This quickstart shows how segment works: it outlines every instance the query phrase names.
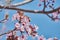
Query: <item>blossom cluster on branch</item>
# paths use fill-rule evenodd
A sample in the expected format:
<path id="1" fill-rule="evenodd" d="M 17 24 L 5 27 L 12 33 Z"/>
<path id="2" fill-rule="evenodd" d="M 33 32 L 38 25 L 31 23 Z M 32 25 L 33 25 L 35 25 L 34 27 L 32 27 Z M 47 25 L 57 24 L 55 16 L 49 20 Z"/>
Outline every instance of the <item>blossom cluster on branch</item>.
<path id="1" fill-rule="evenodd" d="M 0 35 L 1 37 L 2 35 L 7 34 L 7 37 L 6 40 L 27 40 L 28 39 L 28 36 L 32 36 L 33 40 L 34 38 L 37 37 L 37 40 L 60 40 L 57 37 L 54 37 L 54 38 L 49 38 L 47 39 L 42 35 L 42 36 L 39 36 L 39 34 L 37 33 L 37 30 L 38 30 L 38 26 L 34 24 L 34 25 L 32 25 L 30 23 L 31 21 L 30 18 L 28 16 L 24 15 L 24 12 L 30 12 L 35 14 L 41 13 L 41 14 L 46 14 L 47 16 L 53 20 L 53 21 L 57 21 L 60 20 L 59 15 L 60 14 L 60 7 L 57 8 L 56 9 L 53 7 L 54 6 L 55 0 L 40 0 L 43 3 L 43 10 L 40 11 L 40 10 L 25 10 L 25 9 L 20 9 L 16 7 L 25 4 L 25 3 L 28 3 L 31 2 L 31 0 L 28 0 L 28 1 L 27 0 L 23 2 L 12 5 L 11 6 L 10 5 L 5 7 L 5 6 L 0 5 L 1 10 L 3 7 L 5 9 L 19 10 L 19 11 L 17 11 L 17 13 L 13 15 L 13 17 L 12 17 L 12 21 L 14 21 L 17 20 L 17 22 L 15 23 L 15 28 L 12 31 L 7 32 Z M 8 21 L 8 17 L 10 16 L 8 14 L 6 14 L 4 19 L 0 21 L 0 23 L 5 23 L 6 21 Z M 22 34 L 19 36 L 16 35 L 17 32 L 16 31 L 19 31 Z M 46 9 L 47 7 L 51 8 L 52 10 L 49 11 L 46 11 Z M 42 4 L 39 4 L 39 8 Z M 49 15 L 49 14 L 52 14 L 52 15 Z M 8 0 L 6 0 L 7 2 Z M 10 7 L 9 6 L 10 6 Z M 4 28 L 5 29 L 5 28 Z"/>
<path id="2" fill-rule="evenodd" d="M 58 40 L 58 38 L 57 37 L 51 38 L 46 39 L 42 34 L 41 36 L 37 33 L 38 27 L 38 26 L 34 24 L 35 25 L 31 25 L 30 22 L 31 22 L 29 17 L 23 14 L 25 13 L 22 11 L 17 11 L 17 13 L 13 15 L 12 20 L 13 21 L 17 20 L 16 24 L 15 22 L 15 28 L 11 31 L 4 34 L 7 34 L 7 36 L 6 40 L 27 40 L 30 35 L 32 39 L 36 38 L 37 36 L 37 40 Z M 19 35 L 21 36 L 17 36 L 16 34 L 18 30 L 21 34 Z M 3 33 L 2 35 L 4 35 Z"/>
<path id="3" fill-rule="evenodd" d="M 22 11 L 18 11 L 17 13 L 13 15 L 12 19 L 13 21 L 16 20 L 19 22 L 15 23 L 15 29 L 13 29 L 21 32 L 21 36 L 19 37 L 20 38 L 16 37 L 16 38 L 18 38 L 19 39 L 16 40 L 26 40 L 25 36 L 30 36 L 30 35 L 34 37 L 38 35 L 37 32 L 38 26 L 34 25 L 33 27 L 30 23 L 30 18 L 28 16 L 24 15 L 24 12 Z M 7 40 L 9 40 L 9 38 L 11 38 L 11 39 L 15 40 L 15 38 L 14 36 L 17 36 L 15 35 L 14 34 L 16 33 L 13 33 L 15 31 L 12 31 L 12 33 L 9 33 L 11 35 L 10 36 L 9 36 L 8 36 Z M 12 37 L 13 38 L 9 37 L 12 36 Z M 25 33 L 26 33 L 26 34 L 25 35 Z"/>

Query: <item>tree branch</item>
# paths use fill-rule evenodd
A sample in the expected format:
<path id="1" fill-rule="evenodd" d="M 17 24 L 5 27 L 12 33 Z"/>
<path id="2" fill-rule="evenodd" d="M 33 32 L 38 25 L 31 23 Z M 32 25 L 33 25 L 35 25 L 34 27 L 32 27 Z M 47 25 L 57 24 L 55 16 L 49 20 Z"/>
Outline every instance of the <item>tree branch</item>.
<path id="1" fill-rule="evenodd" d="M 10 5 L 13 7 L 21 6 L 22 5 L 32 2 L 34 0 L 25 0 L 25 1 L 14 4 Z"/>
<path id="2" fill-rule="evenodd" d="M 0 23 L 3 23 L 9 20 L 7 19 L 2 19 L 4 20 L 0 20 Z"/>
<path id="3" fill-rule="evenodd" d="M 46 0 L 44 0 L 44 6 L 43 11 L 45 11 L 46 5 Z"/>
<path id="4" fill-rule="evenodd" d="M 47 11 L 42 11 L 44 10 L 41 11 L 37 10 L 39 11 L 31 10 L 21 9 L 14 7 L 5 7 L 6 8 L 4 9 L 15 10 L 20 10 L 25 12 L 36 13 L 45 14 L 49 14 L 60 10 L 60 7 L 57 8 L 53 10 Z M 3 7 L 5 6 L 1 6 L 0 4 L 0 9 L 5 8 Z"/>
<path id="5" fill-rule="evenodd" d="M 7 34 L 9 34 L 11 32 L 16 31 L 14 29 L 12 30 L 2 34 L 0 34 L 0 36 Z"/>

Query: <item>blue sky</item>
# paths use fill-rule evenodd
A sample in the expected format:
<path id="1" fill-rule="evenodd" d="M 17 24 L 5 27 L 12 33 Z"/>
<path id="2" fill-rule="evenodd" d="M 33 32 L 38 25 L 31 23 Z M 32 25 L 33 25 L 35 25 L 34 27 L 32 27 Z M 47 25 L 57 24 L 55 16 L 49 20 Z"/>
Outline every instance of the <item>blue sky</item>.
<path id="1" fill-rule="evenodd" d="M 25 15 L 29 16 L 31 18 L 31 24 L 35 24 L 39 26 L 38 33 L 39 33 L 39 35 L 44 35 L 46 38 L 49 38 L 49 37 L 57 37 L 60 38 L 60 21 L 59 22 L 55 22 L 51 20 L 49 17 L 47 17 L 45 14 L 33 14 L 33 13 L 27 13 L 27 12 L 25 12 Z M 39 0 L 35 0 L 33 2 L 30 3 L 22 6 L 19 6 L 19 8 L 22 8 L 22 9 L 29 9 L 29 10 L 41 10 L 42 9 L 42 6 L 41 7 L 38 7 L 38 4 L 42 2 L 39 2 Z M 9 10 L 9 21 L 6 23 L 7 30 L 4 31 L 4 32 L 7 32 L 7 30 L 10 30 L 14 28 L 14 23 L 17 21 L 13 22 L 11 21 L 12 15 L 16 13 L 16 11 L 13 10 Z M 4 9 L 2 12 L 0 12 L 0 20 L 2 20 L 4 16 L 4 14 L 6 13 Z M 59 2 L 60 3 L 60 0 L 56 0 L 56 2 L 55 3 L 54 6 L 56 8 L 60 6 Z M 16 0 L 13 3 L 15 3 L 21 1 L 21 0 Z M 1 28 L 2 28 L 3 24 L 0 23 L 0 30 L 1 30 Z M 4 35 L 2 40 L 5 40 L 5 37 L 7 37 Z M 49 10 L 49 8 L 45 10 Z M 10 22 L 11 21 L 11 22 Z"/>

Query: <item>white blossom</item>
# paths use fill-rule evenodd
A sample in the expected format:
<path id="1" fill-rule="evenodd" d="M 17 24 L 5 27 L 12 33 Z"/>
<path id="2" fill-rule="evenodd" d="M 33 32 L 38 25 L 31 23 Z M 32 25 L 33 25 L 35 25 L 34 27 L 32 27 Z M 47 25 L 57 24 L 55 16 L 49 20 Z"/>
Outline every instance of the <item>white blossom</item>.
<path id="1" fill-rule="evenodd" d="M 20 15 L 17 13 L 13 15 L 12 20 L 13 21 L 17 19 L 18 20 L 20 20 Z"/>
<path id="2" fill-rule="evenodd" d="M 53 40 L 53 38 L 49 38 L 46 40 Z"/>
<path id="3" fill-rule="evenodd" d="M 34 24 L 35 30 L 37 31 L 38 30 L 38 26 Z"/>
<path id="4" fill-rule="evenodd" d="M 31 28 L 27 27 L 26 28 L 26 29 L 29 35 L 30 35 L 31 31 L 32 31 Z"/>
<path id="5" fill-rule="evenodd" d="M 23 24 L 20 28 L 21 31 L 25 31 Z"/>
<path id="6" fill-rule="evenodd" d="M 38 36 L 38 40 L 45 40 L 44 36 L 42 35 L 40 36 Z"/>
<path id="7" fill-rule="evenodd" d="M 20 29 L 20 24 L 17 22 L 15 25 L 16 28 L 19 29 Z"/>

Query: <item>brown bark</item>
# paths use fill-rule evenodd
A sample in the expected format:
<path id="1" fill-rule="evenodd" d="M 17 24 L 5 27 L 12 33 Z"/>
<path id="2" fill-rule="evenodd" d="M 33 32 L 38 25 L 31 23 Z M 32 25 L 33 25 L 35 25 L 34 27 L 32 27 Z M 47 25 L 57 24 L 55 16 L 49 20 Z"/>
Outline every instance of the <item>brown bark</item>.
<path id="1" fill-rule="evenodd" d="M 13 7 L 5 7 L 6 8 L 4 9 L 14 10 L 18 10 L 26 12 L 34 13 L 39 14 L 49 14 L 60 10 L 60 7 L 57 8 L 53 10 L 47 11 L 43 11 L 43 10 L 35 12 L 34 10 L 28 10 L 19 8 Z M 3 7 L 5 6 L 1 6 L 0 4 L 0 9 L 5 8 Z"/>

